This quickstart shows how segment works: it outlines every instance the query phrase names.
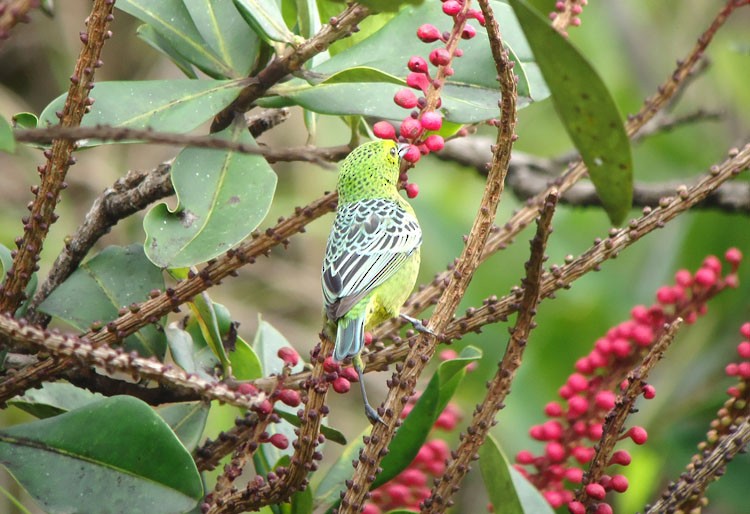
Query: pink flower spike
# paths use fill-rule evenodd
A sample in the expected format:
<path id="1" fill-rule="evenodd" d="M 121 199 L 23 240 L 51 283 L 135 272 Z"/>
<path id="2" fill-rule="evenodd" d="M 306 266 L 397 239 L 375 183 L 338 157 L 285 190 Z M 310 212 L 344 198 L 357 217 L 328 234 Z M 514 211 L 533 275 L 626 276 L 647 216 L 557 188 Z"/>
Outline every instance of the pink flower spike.
<path id="1" fill-rule="evenodd" d="M 373 126 L 373 132 L 375 136 L 381 139 L 395 139 L 396 135 L 395 129 L 389 122 L 385 121 L 378 121 Z"/>

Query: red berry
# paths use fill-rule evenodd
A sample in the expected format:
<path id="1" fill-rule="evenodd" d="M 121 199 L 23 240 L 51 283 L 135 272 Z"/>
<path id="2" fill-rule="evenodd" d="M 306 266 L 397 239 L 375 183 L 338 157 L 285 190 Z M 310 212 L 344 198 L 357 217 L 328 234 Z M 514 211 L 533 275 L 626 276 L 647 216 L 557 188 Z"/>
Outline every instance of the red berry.
<path id="1" fill-rule="evenodd" d="M 609 464 L 616 464 L 626 466 L 630 464 L 632 459 L 630 455 L 627 451 L 623 450 L 618 450 L 613 453 Z"/>
<path id="2" fill-rule="evenodd" d="M 614 475 L 611 479 L 611 485 L 612 489 L 619 493 L 622 493 L 626 491 L 628 487 L 628 481 L 626 477 L 622 475 Z"/>
<path id="3" fill-rule="evenodd" d="M 433 42 L 440 39 L 441 35 L 439 30 L 434 26 L 430 24 L 424 24 L 417 29 L 417 37 L 422 41 L 428 43 Z"/>
<path id="4" fill-rule="evenodd" d="M 278 350 L 277 355 L 286 365 L 293 367 L 297 365 L 299 361 L 299 355 L 297 351 L 293 348 L 289 347 L 283 347 Z"/>
<path id="5" fill-rule="evenodd" d="M 575 467 L 572 467 L 565 470 L 565 479 L 572 483 L 581 483 L 583 476 L 583 469 Z"/>
<path id="6" fill-rule="evenodd" d="M 411 89 L 406 89 L 406 88 L 398 91 L 394 96 L 394 102 L 401 107 L 411 109 L 417 106 L 417 98 Z"/>
<path id="7" fill-rule="evenodd" d="M 263 415 L 267 415 L 271 413 L 273 409 L 272 403 L 267 399 L 265 399 L 255 406 L 253 410 Z"/>
<path id="8" fill-rule="evenodd" d="M 601 503 L 596 506 L 595 514 L 613 514 L 613 510 L 611 506 L 609 504 L 605 503 Z"/>
<path id="9" fill-rule="evenodd" d="M 568 401 L 568 409 L 571 415 L 578 416 L 583 414 L 587 412 L 589 407 L 589 402 L 584 398 L 580 396 L 572 396 Z"/>
<path id="10" fill-rule="evenodd" d="M 526 450 L 520 450 L 516 455 L 516 463 L 527 465 L 533 463 L 535 459 L 533 455 L 530 451 Z"/>
<path id="11" fill-rule="evenodd" d="M 381 139 L 395 139 L 396 135 L 395 129 L 389 122 L 385 121 L 379 121 L 373 125 L 373 132 L 375 136 Z"/>
<path id="12" fill-rule="evenodd" d="M 363 506 L 362 514 L 382 514 L 382 512 L 380 508 L 376 505 L 372 503 L 368 503 Z"/>
<path id="13" fill-rule="evenodd" d="M 245 382 L 247 383 L 240 383 L 237 388 L 237 392 L 246 395 L 253 395 L 258 393 L 258 390 L 253 384 Z"/>
<path id="14" fill-rule="evenodd" d="M 384 489 L 385 494 L 389 496 L 392 504 L 397 505 L 405 505 L 408 501 L 410 495 L 410 491 L 408 487 L 404 485 L 396 483 L 390 483 Z"/>
<path id="15" fill-rule="evenodd" d="M 270 436 L 269 441 L 275 447 L 280 449 L 284 449 L 288 448 L 289 444 L 288 438 L 284 435 L 280 433 L 277 433 Z"/>
<path id="16" fill-rule="evenodd" d="M 578 373 L 574 373 L 569 377 L 567 381 L 567 385 L 575 392 L 580 392 L 585 390 L 588 386 L 588 379 L 584 376 Z"/>
<path id="17" fill-rule="evenodd" d="M 550 461 L 555 462 L 560 462 L 564 461 L 566 457 L 566 453 L 565 449 L 563 445 L 557 442 L 553 441 L 548 443 L 545 448 L 545 454 Z"/>
<path id="18" fill-rule="evenodd" d="M 726 261 L 731 264 L 736 265 L 740 264 L 743 256 L 741 251 L 736 248 L 731 248 L 726 251 L 725 256 Z"/>
<path id="19" fill-rule="evenodd" d="M 476 36 L 476 29 L 472 26 L 468 24 L 466 24 L 463 30 L 461 35 L 462 39 L 468 40 L 471 39 Z"/>
<path id="20" fill-rule="evenodd" d="M 747 338 L 750 339 L 750 322 L 746 322 L 748 323 L 745 323 L 741 326 L 740 331 L 741 335 L 742 335 Z"/>
<path id="21" fill-rule="evenodd" d="M 423 486 L 427 484 L 427 478 L 425 474 L 421 471 L 417 469 L 413 468 L 407 468 L 396 478 L 405 485 L 413 487 L 419 487 Z"/>
<path id="22" fill-rule="evenodd" d="M 577 501 L 571 501 L 573 502 L 568 503 L 568 509 L 571 514 L 585 514 L 586 512 L 586 507 L 581 502 Z"/>
<path id="23" fill-rule="evenodd" d="M 408 162 L 414 163 L 418 162 L 421 157 L 421 154 L 417 146 L 411 145 L 402 158 Z"/>
<path id="24" fill-rule="evenodd" d="M 429 89 L 430 83 L 429 79 L 425 75 L 421 73 L 412 72 L 407 76 L 406 81 L 408 86 L 412 88 L 421 90 L 421 91 L 425 92 Z"/>
<path id="25" fill-rule="evenodd" d="M 594 456 L 595 452 L 594 448 L 591 448 L 582 446 L 574 447 L 571 453 L 575 459 L 577 461 L 581 464 L 584 464 L 590 461 Z"/>
<path id="26" fill-rule="evenodd" d="M 699 285 L 705 287 L 709 287 L 715 284 L 717 279 L 717 274 L 711 269 L 707 267 L 703 267 L 695 273 L 695 282 Z"/>
<path id="27" fill-rule="evenodd" d="M 417 197 L 419 193 L 419 188 L 417 184 L 413 183 L 409 183 L 404 186 L 405 190 L 408 197 L 408 198 L 412 199 Z"/>
<path id="28" fill-rule="evenodd" d="M 449 16 L 454 16 L 460 12 L 462 8 L 462 6 L 458 1 L 454 0 L 448 0 L 443 3 L 442 9 L 445 14 Z"/>
<path id="29" fill-rule="evenodd" d="M 653 399 L 656 395 L 656 391 L 654 386 L 649 384 L 648 384 L 643 387 L 643 395 L 645 399 Z"/>
<path id="30" fill-rule="evenodd" d="M 364 339 L 364 343 L 365 345 L 369 345 L 371 344 L 373 340 L 373 336 L 371 332 L 365 332 Z"/>
<path id="31" fill-rule="evenodd" d="M 422 131 L 422 126 L 420 122 L 410 117 L 403 120 L 400 126 L 400 135 L 405 138 L 410 140 L 414 140 L 419 136 Z"/>
<path id="32" fill-rule="evenodd" d="M 601 500 L 605 497 L 606 493 L 605 489 L 601 484 L 595 483 L 591 483 L 585 486 L 585 490 L 586 494 L 592 498 L 597 500 Z"/>
<path id="33" fill-rule="evenodd" d="M 449 64 L 451 59 L 450 54 L 446 48 L 442 47 L 434 49 L 430 52 L 429 59 L 432 64 L 436 66 L 443 66 Z"/>
<path id="34" fill-rule="evenodd" d="M 601 409 L 609 411 L 615 406 L 615 402 L 616 398 L 615 394 L 610 391 L 599 391 L 595 397 L 595 404 Z"/>
<path id="35" fill-rule="evenodd" d="M 713 270 L 716 274 L 720 274 L 721 272 L 722 265 L 720 261 L 716 256 L 710 255 L 703 260 L 702 267 L 707 268 Z"/>
<path id="36" fill-rule="evenodd" d="M 744 341 L 737 345 L 737 351 L 740 357 L 744 359 L 750 359 L 750 341 Z"/>
<path id="37" fill-rule="evenodd" d="M 428 68 L 426 60 L 420 56 L 412 56 L 409 60 L 407 66 L 410 71 L 419 73 L 423 74 L 428 72 Z"/>
<path id="38" fill-rule="evenodd" d="M 442 125 L 442 116 L 438 113 L 434 111 L 428 111 L 423 114 L 420 120 L 422 127 L 426 130 L 431 131 L 435 131 L 440 129 Z"/>
<path id="39" fill-rule="evenodd" d="M 280 401 L 289 406 L 294 407 L 298 406 L 301 402 L 301 398 L 299 392 L 294 390 L 288 389 L 283 389 L 278 392 L 278 397 Z"/>
<path id="40" fill-rule="evenodd" d="M 556 417 L 561 416 L 563 412 L 562 408 L 559 403 L 553 401 L 546 404 L 544 410 L 545 414 L 549 417 Z"/>
<path id="41" fill-rule="evenodd" d="M 341 367 L 339 363 L 334 360 L 332 356 L 327 356 L 323 363 L 323 367 L 326 372 L 331 373 L 339 371 Z"/>
<path id="42" fill-rule="evenodd" d="M 626 435 L 629 436 L 634 443 L 640 445 L 644 444 L 647 441 L 648 437 L 647 431 L 642 427 L 638 426 L 634 426 L 628 431 Z"/>
<path id="43" fill-rule="evenodd" d="M 334 391 L 340 394 L 346 393 L 350 390 L 351 384 L 346 378 L 342 377 L 337 377 L 332 383 L 332 387 Z"/>
<path id="44" fill-rule="evenodd" d="M 354 367 L 344 367 L 339 372 L 339 376 L 346 378 L 350 382 L 359 382 L 359 377 L 357 372 Z"/>

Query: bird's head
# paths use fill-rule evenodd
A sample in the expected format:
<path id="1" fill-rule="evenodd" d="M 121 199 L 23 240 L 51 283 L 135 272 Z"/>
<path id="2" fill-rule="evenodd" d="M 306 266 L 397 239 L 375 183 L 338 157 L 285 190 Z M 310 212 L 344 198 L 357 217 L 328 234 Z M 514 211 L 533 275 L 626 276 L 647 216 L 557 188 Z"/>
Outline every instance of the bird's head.
<path id="1" fill-rule="evenodd" d="M 340 171 L 338 189 L 341 202 L 357 201 L 366 198 L 390 196 L 397 194 L 397 186 L 400 173 L 400 160 L 409 148 L 409 144 L 399 144 L 391 140 L 377 140 L 362 144 L 351 152 L 340 165 Z"/>

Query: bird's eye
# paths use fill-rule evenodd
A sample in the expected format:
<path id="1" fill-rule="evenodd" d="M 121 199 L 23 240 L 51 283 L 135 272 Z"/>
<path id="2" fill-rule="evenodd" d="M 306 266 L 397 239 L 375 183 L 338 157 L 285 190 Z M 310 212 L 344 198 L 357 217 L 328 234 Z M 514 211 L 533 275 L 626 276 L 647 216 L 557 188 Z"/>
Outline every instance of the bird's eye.
<path id="1" fill-rule="evenodd" d="M 394 157 L 397 155 L 397 148 L 395 147 L 391 147 L 390 151 L 390 155 Z"/>

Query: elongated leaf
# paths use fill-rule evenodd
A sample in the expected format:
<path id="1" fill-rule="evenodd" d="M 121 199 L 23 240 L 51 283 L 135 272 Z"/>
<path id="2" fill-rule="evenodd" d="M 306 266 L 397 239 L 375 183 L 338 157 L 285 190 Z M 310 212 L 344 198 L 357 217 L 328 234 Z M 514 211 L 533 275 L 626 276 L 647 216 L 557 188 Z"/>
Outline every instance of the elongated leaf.
<path id="1" fill-rule="evenodd" d="M 192 79 L 197 79 L 197 74 L 191 62 L 179 53 L 170 42 L 155 30 L 153 26 L 146 24 L 142 24 L 137 28 L 136 32 L 139 37 L 150 46 L 156 50 L 161 52 L 165 55 L 188 77 Z"/>
<path id="2" fill-rule="evenodd" d="M 118 8 L 137 18 L 153 28 L 162 38 L 168 42 L 171 48 L 186 60 L 213 77 L 229 77 L 233 76 L 231 68 L 216 55 L 211 46 L 207 44 L 195 24 L 183 0 L 160 0 L 156 2 L 149 0 L 122 0 L 115 3 Z"/>
<path id="3" fill-rule="evenodd" d="M 227 0 L 191 0 L 184 2 L 194 23 L 202 38 L 229 71 L 225 76 L 236 78 L 246 76 L 257 59 L 260 48 L 260 39 L 245 22 L 234 4 Z"/>
<path id="4" fill-rule="evenodd" d="M 274 193 L 277 179 L 276 175 L 262 156 L 242 154 L 236 152 L 193 148 L 187 148 L 180 152 L 172 166 L 172 180 L 179 204 L 175 211 L 170 211 L 165 203 L 151 208 L 143 222 L 147 237 L 145 247 L 148 258 L 160 267 L 185 267 L 204 262 L 226 251 L 246 237 L 255 229 L 268 212 Z M 247 144 L 255 143 L 243 123 L 234 123 L 218 135 L 223 138 Z"/>
<path id="5" fill-rule="evenodd" d="M 13 153 L 15 150 L 15 139 L 13 134 L 12 127 L 4 117 L 0 116 L 0 151 L 8 153 Z"/>
<path id="6" fill-rule="evenodd" d="M 325 436 L 326 440 L 343 445 L 347 445 L 347 441 L 343 433 L 329 426 L 322 425 L 320 431 Z M 276 409 L 275 412 L 283 419 L 296 427 L 300 427 L 301 423 L 298 416 L 289 412 Z"/>
<path id="7" fill-rule="evenodd" d="M 96 100 L 90 113 L 83 118 L 82 125 L 91 127 L 102 124 L 142 129 L 150 127 L 155 130 L 182 133 L 190 131 L 209 119 L 226 106 L 230 104 L 244 84 L 243 80 L 183 80 L 128 81 L 124 82 L 98 82 L 92 95 Z M 44 109 L 40 117 L 40 126 L 55 125 L 59 122 L 54 113 L 63 107 L 67 94 L 56 99 Z M 89 139 L 82 146 L 92 146 L 102 143 Z"/>
<path id="8" fill-rule="evenodd" d="M 40 388 L 27 390 L 24 395 L 12 399 L 7 402 L 39 418 L 45 418 L 55 416 L 106 398 L 103 395 L 86 390 L 64 382 L 44 382 Z"/>
<path id="9" fill-rule="evenodd" d="M 294 42 L 294 35 L 287 27 L 285 23 L 278 3 L 274 0 L 234 0 L 235 5 L 244 18 L 255 30 L 259 35 L 269 42 L 274 41 L 290 43 Z"/>
<path id="10" fill-rule="evenodd" d="M 231 376 L 231 366 L 225 349 L 223 343 L 223 338 L 219 328 L 219 324 L 214 304 L 206 292 L 196 296 L 188 305 L 200 329 L 204 340 L 212 351 L 218 358 L 224 371 L 224 377 Z"/>
<path id="11" fill-rule="evenodd" d="M 202 436 L 208 416 L 210 405 L 202 401 L 171 404 L 157 409 L 157 414 L 168 424 L 183 445 L 190 451 L 196 448 Z"/>
<path id="12" fill-rule="evenodd" d="M 194 373 L 203 379 L 209 381 L 216 381 L 215 369 L 219 363 L 218 359 L 208 346 L 203 338 L 197 322 L 192 320 L 184 330 L 174 321 L 164 328 L 172 357 L 176 364 L 189 373 Z"/>
<path id="13" fill-rule="evenodd" d="M 632 204 L 632 163 L 630 143 L 617 107 L 604 83 L 593 67 L 566 39 L 550 26 L 546 20 L 534 11 L 522 0 L 511 0 L 511 4 L 524 30 L 545 79 L 551 90 L 554 104 L 567 131 L 586 164 L 590 176 L 605 209 L 613 224 L 621 224 Z"/>
<path id="14" fill-rule="evenodd" d="M 479 450 L 480 468 L 485 487 L 496 514 L 525 514 L 519 499 L 511 477 L 511 468 L 508 461 L 496 440 L 489 433 Z"/>
<path id="15" fill-rule="evenodd" d="M 310 71 L 321 77 L 329 77 L 353 68 L 368 68 L 378 70 L 386 77 L 406 77 L 409 72 L 406 65 L 412 55 L 425 55 L 430 49 L 415 37 L 403 37 L 423 23 L 431 23 L 438 27 L 447 29 L 449 21 L 443 13 L 440 2 L 425 2 L 420 7 L 405 7 L 381 29 L 363 41 L 343 51 Z M 375 116 L 392 119 L 403 119 L 405 111 L 391 100 L 400 87 L 391 80 L 340 82 L 326 82 L 321 78 L 317 84 L 310 84 L 301 79 L 295 79 L 269 90 L 269 97 L 261 100 L 264 105 L 273 106 L 297 104 L 313 111 L 326 114 Z M 477 26 L 477 37 L 460 43 L 465 56 L 453 61 L 455 73 L 446 83 L 443 89 L 441 110 L 448 121 L 459 123 L 475 122 L 497 117 L 499 96 L 495 68 L 484 28 Z M 519 77 L 519 107 L 549 95 L 530 50 L 509 6 L 498 1 L 492 1 L 493 8 L 502 23 L 504 39 L 511 49 L 511 56 L 516 62 L 515 70 Z M 368 80 L 378 79 L 370 76 Z"/>
<path id="16" fill-rule="evenodd" d="M 44 510 L 50 513 L 97 512 L 140 513 L 145 512 L 180 513 L 192 508 L 203 495 L 200 476 L 191 456 L 164 421 L 147 404 L 131 397 L 121 396 L 106 399 L 55 417 L 0 430 L 0 461 L 35 499 Z"/>
<path id="17" fill-rule="evenodd" d="M 91 259 L 85 262 L 40 305 L 40 310 L 84 332 L 96 321 L 106 321 L 117 318 L 119 309 L 145 300 L 152 289 L 163 289 L 164 283 L 161 271 L 150 263 L 146 258 L 140 244 L 126 247 L 110 246 Z M 163 333 L 150 324 L 124 340 L 124 347 L 128 350 L 134 350 L 143 356 L 154 356 L 160 359 L 164 357 L 166 349 L 166 340 Z"/>
<path id="18" fill-rule="evenodd" d="M 346 480 L 350 479 L 353 473 L 352 461 L 357 459 L 359 452 L 364 446 L 362 439 L 371 429 L 369 427 L 352 440 L 349 445 L 345 447 L 341 455 L 336 461 L 327 471 L 324 475 L 319 472 L 313 475 L 313 488 L 315 492 L 315 502 L 319 505 L 331 506 L 336 504 L 340 500 L 339 493 L 343 488 Z"/>

